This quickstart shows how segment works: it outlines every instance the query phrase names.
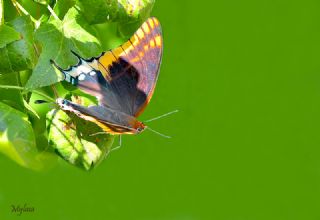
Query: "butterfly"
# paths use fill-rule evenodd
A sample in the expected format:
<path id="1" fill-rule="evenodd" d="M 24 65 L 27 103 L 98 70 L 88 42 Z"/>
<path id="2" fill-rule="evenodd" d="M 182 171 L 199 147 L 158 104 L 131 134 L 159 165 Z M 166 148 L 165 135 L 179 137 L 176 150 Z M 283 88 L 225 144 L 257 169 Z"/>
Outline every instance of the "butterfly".
<path id="1" fill-rule="evenodd" d="M 77 116 L 94 123 L 101 127 L 104 132 L 111 134 L 137 134 L 143 131 L 147 127 L 136 118 L 142 114 L 152 97 L 158 77 L 162 58 L 163 45 L 162 30 L 159 22 L 156 18 L 152 17 L 147 19 L 128 41 L 116 48 L 102 53 L 100 56 L 87 59 L 82 58 L 76 53 L 71 51 L 78 59 L 78 63 L 67 69 L 63 69 L 51 59 L 50 61 L 64 76 L 64 80 L 80 89 L 82 91 L 97 98 L 98 105 L 87 107 L 59 97 L 56 102 L 62 110 L 76 114 Z"/>

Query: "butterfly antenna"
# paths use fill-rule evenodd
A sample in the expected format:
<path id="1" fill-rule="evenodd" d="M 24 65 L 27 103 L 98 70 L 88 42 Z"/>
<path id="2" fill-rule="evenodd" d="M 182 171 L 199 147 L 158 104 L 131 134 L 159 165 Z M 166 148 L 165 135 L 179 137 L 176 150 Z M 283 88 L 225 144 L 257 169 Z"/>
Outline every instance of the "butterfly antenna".
<path id="1" fill-rule="evenodd" d="M 152 121 L 165 117 L 174 113 L 176 113 L 180 110 L 175 110 L 170 112 L 169 112 L 159 116 L 146 120 L 145 122 L 149 122 Z"/>
<path id="2" fill-rule="evenodd" d="M 161 133 L 150 128 L 151 127 L 146 126 L 146 130 L 147 129 L 153 132 L 154 133 L 159 135 L 165 138 L 171 138 L 171 136 L 168 136 Z"/>

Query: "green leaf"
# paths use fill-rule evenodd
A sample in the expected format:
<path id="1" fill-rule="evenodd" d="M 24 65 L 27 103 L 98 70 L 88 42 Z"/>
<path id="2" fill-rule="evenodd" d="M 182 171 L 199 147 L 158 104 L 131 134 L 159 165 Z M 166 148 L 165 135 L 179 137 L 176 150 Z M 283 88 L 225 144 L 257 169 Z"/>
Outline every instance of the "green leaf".
<path id="1" fill-rule="evenodd" d="M 0 88 L 0 101 L 7 104 L 16 109 L 20 111 L 24 112 L 24 106 L 23 99 L 21 93 L 21 91 L 19 90 L 6 89 Z M 0 74 L 0 85 L 6 85 L 19 86 L 18 73 L 15 73 L 11 74 Z"/>
<path id="2" fill-rule="evenodd" d="M 36 100 L 42 99 L 42 97 L 35 93 L 32 93 L 32 95 L 30 98 L 29 106 L 35 111 L 39 117 L 35 116 L 32 114 L 29 115 L 29 121 L 31 122 L 33 129 L 34 133 L 37 134 L 36 137 L 36 142 L 38 151 L 42 152 L 42 151 L 54 153 L 57 158 L 59 157 L 55 154 L 55 153 L 53 148 L 48 144 L 49 142 L 47 138 L 46 121 L 46 116 L 49 111 L 54 107 L 50 104 L 36 104 L 35 101 Z"/>
<path id="3" fill-rule="evenodd" d="M 3 8 L 5 9 L 3 13 L 4 13 L 4 20 L 7 21 L 5 22 L 10 21 L 14 19 L 19 16 L 19 14 L 13 4 L 11 0 L 3 0 L 3 6 L 4 6 Z"/>
<path id="4" fill-rule="evenodd" d="M 134 20 L 136 21 L 128 22 L 123 22 L 118 24 L 118 35 L 123 38 L 126 39 L 130 37 L 141 25 L 144 22 L 141 20 Z"/>
<path id="5" fill-rule="evenodd" d="M 62 21 L 56 20 L 52 20 L 48 23 L 42 24 L 36 33 L 36 38 L 42 45 L 42 52 L 39 58 L 39 60 L 29 80 L 25 86 L 29 89 L 33 89 L 53 84 L 63 79 L 62 73 L 55 72 L 55 70 L 52 66 L 49 61 L 51 59 L 55 60 L 61 67 L 66 68 L 72 64 L 76 64 L 77 58 L 70 52 L 72 49 L 84 57 L 89 57 L 96 56 L 101 53 L 101 49 L 99 41 L 92 33 L 94 32 L 82 17 L 78 13 L 77 9 L 71 8 Z"/>
<path id="6" fill-rule="evenodd" d="M 22 39 L 11 43 L 0 49 L 0 73 L 7 73 L 25 70 L 28 69 L 32 69 L 35 65 L 37 59 L 33 43 L 33 35 L 34 27 L 32 22 L 28 16 L 21 16 L 8 23 L 14 30 L 18 32 L 22 35 Z"/>
<path id="7" fill-rule="evenodd" d="M 119 30 L 118 32 L 119 24 L 117 23 L 105 23 L 101 24 L 95 25 L 96 31 L 97 29 L 98 36 L 101 42 L 103 49 L 106 50 L 112 49 L 117 47 L 129 39 L 127 38 L 125 38 L 119 37 Z"/>
<path id="8" fill-rule="evenodd" d="M 24 0 L 19 0 L 20 5 L 35 19 L 37 20 L 41 19 L 43 21 L 42 17 L 44 17 L 48 18 L 50 14 L 49 9 L 48 11 L 46 2 L 53 2 L 53 0 L 42 0 L 38 1 Z"/>
<path id="9" fill-rule="evenodd" d="M 1 25 L 0 28 L 0 48 L 2 48 L 8 44 L 15 41 L 19 40 L 21 38 L 19 32 L 15 31 L 16 30 L 11 27 L 6 25 Z"/>
<path id="10" fill-rule="evenodd" d="M 119 4 L 125 9 L 127 15 L 134 18 L 140 18 L 150 14 L 150 13 L 155 2 L 155 0 L 130 0 L 132 1 L 124 0 L 118 0 Z"/>
<path id="11" fill-rule="evenodd" d="M 114 138 L 114 136 L 106 134 L 97 134 L 98 132 L 102 132 L 102 129 L 93 123 L 80 118 L 71 113 L 67 113 L 61 110 L 52 110 L 47 115 L 47 120 L 48 138 L 50 142 L 54 147 L 59 155 L 68 162 L 82 169 L 89 170 L 98 165 L 106 156 L 110 151 Z M 86 104 L 92 103 L 90 100 L 82 97 L 77 99 L 81 104 L 88 103 Z"/>
<path id="12" fill-rule="evenodd" d="M 4 154 L 16 162 L 20 165 L 34 170 L 41 170 L 48 167 L 48 165 L 55 159 L 54 154 L 45 151 L 39 152 L 36 147 L 36 143 L 34 134 L 30 123 L 28 120 L 26 115 L 5 104 L 0 101 L 0 152 Z"/>
<path id="13" fill-rule="evenodd" d="M 151 11 L 154 4 L 155 0 L 130 0 L 132 1 L 124 0 L 77 0 L 77 4 L 85 17 L 89 22 L 89 23 L 94 24 L 103 23 L 108 21 L 113 22 L 129 22 L 135 20 L 144 20 L 148 16 Z"/>
<path id="14" fill-rule="evenodd" d="M 107 21 L 113 21 L 116 19 L 118 12 L 118 2 L 115 0 L 77 0 L 77 4 L 80 8 L 83 15 L 87 20 L 89 23 L 94 24 L 103 23 Z"/>
<path id="15" fill-rule="evenodd" d="M 54 8 L 53 9 L 57 16 L 62 20 L 67 12 L 68 12 L 69 9 L 75 5 L 75 0 L 62 0 L 64 1 L 58 0 L 54 6 Z"/>
<path id="16" fill-rule="evenodd" d="M 40 117 L 36 111 L 37 110 L 34 110 L 23 98 L 23 101 L 25 108 L 37 118 L 40 119 Z"/>

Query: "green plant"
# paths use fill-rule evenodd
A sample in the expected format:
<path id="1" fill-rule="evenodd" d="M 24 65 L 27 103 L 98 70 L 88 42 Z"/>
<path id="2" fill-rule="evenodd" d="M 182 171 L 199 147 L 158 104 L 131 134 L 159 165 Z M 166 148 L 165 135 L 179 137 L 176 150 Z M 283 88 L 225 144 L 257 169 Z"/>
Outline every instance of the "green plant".
<path id="1" fill-rule="evenodd" d="M 101 130 L 99 127 L 60 110 L 53 104 L 57 96 L 75 99 L 84 104 L 91 104 L 95 102 L 95 98 L 87 96 L 71 86 L 61 81 L 63 76 L 51 66 L 49 60 L 53 59 L 64 68 L 75 64 L 77 60 L 71 52 L 72 49 L 85 58 L 97 56 L 103 51 L 119 45 L 127 39 L 150 13 L 155 0 L 34 0 L 0 0 L 0 151 L 19 164 L 30 169 L 39 170 L 52 166 L 57 160 L 57 154 L 61 156 L 67 161 L 82 168 L 89 170 L 103 160 L 110 150 L 113 140 L 113 136 L 106 134 L 94 135 Z M 34 104 L 37 99 L 46 99 L 50 104 Z"/>

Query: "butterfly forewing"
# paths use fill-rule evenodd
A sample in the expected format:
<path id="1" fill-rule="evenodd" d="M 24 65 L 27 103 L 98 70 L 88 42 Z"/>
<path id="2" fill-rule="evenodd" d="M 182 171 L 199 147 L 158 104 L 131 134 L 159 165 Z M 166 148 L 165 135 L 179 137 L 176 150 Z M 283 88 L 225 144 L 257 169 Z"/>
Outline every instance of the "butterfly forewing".
<path id="1" fill-rule="evenodd" d="M 162 37 L 161 26 L 156 18 L 148 18 L 129 40 L 117 48 L 106 52 L 101 56 L 97 60 L 99 71 L 106 73 L 104 75 L 107 81 L 111 82 L 113 91 L 119 95 L 119 97 L 122 101 L 121 105 L 126 109 L 129 114 L 136 116 L 140 115 L 151 98 L 157 79 L 162 56 Z M 104 103 L 108 104 L 109 101 L 107 95 Z"/>

